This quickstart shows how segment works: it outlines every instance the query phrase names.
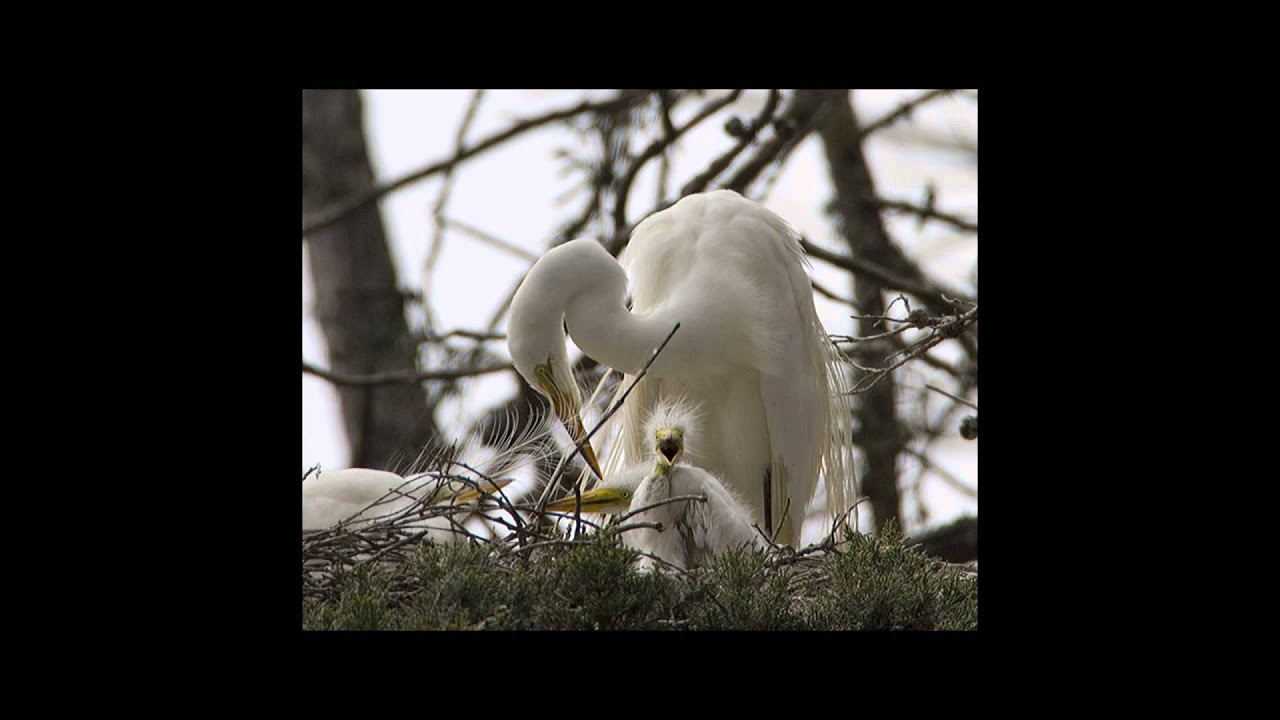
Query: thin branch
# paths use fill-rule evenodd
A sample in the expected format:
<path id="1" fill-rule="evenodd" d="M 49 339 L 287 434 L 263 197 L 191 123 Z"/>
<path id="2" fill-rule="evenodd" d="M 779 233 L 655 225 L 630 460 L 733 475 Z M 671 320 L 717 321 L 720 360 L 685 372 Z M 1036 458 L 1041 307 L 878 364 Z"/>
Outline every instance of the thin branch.
<path id="1" fill-rule="evenodd" d="M 882 267 L 861 259 L 832 252 L 819 247 L 802 237 L 800 243 L 807 254 L 831 264 L 876 280 L 883 286 L 940 302 L 944 301 L 943 294 L 956 295 L 969 302 L 968 297 L 939 288 L 928 286 L 900 276 Z"/>
<path id="2" fill-rule="evenodd" d="M 439 342 L 454 337 L 459 337 L 479 342 L 505 340 L 507 336 L 504 334 L 463 329 L 456 329 L 440 334 L 428 333 L 422 337 L 424 342 Z"/>
<path id="3" fill-rule="evenodd" d="M 935 346 L 946 340 L 959 337 L 965 327 L 976 320 L 979 308 L 976 306 L 969 311 L 957 316 L 937 317 L 931 316 L 919 310 L 913 312 L 908 321 L 918 326 L 930 326 L 931 332 L 929 336 L 904 348 L 902 359 L 887 367 L 881 368 L 871 368 L 860 365 L 851 358 L 847 358 L 852 365 L 868 374 L 855 383 L 854 388 L 847 394 L 860 394 L 867 391 L 881 379 L 899 367 L 922 355 Z"/>
<path id="4" fill-rule="evenodd" d="M 743 193 L 739 186 L 743 187 L 753 179 L 763 166 L 785 151 L 789 151 L 811 128 L 823 105 L 820 100 L 798 95 L 789 108 L 775 123 L 777 135 L 760 148 L 755 158 L 746 162 L 743 166 L 724 187 Z M 613 235 L 605 244 L 606 250 L 616 258 L 625 247 L 635 224 Z M 720 173 L 710 168 L 683 187 L 680 196 L 702 191 L 712 178 Z M 645 217 L 673 206 L 677 198 L 658 203 Z"/>
<path id="5" fill-rule="evenodd" d="M 775 135 L 756 151 L 755 155 L 747 160 L 722 187 L 734 190 L 745 195 L 747 186 L 771 163 L 783 163 L 788 155 L 814 128 L 828 106 L 818 94 L 796 93 L 789 107 L 775 123 Z"/>
<path id="6" fill-rule="evenodd" d="M 615 190 L 615 202 L 613 217 L 616 230 L 626 227 L 626 210 L 630 189 L 633 182 L 643 165 L 664 151 L 688 131 L 728 105 L 736 101 L 741 93 L 742 89 L 735 89 L 726 96 L 708 103 L 687 123 L 677 129 L 672 129 L 668 126 L 664 136 L 655 140 L 633 160 L 626 174 L 622 176 Z M 669 117 L 666 113 L 667 106 L 664 101 L 664 117 L 669 124 Z"/>
<path id="7" fill-rule="evenodd" d="M 930 384 L 926 384 L 925 387 L 943 395 L 955 401 L 971 407 L 976 411 L 978 410 L 978 406 L 970 401 L 952 394 Z"/>
<path id="8" fill-rule="evenodd" d="M 840 296 L 814 280 L 811 280 L 811 284 L 814 290 L 820 294 L 834 301 L 856 307 L 856 304 L 851 300 Z"/>
<path id="9" fill-rule="evenodd" d="M 923 207 L 904 201 L 879 198 L 871 198 L 870 201 L 875 203 L 879 208 L 895 211 L 910 213 L 922 218 L 938 220 L 963 231 L 978 233 L 978 224 L 955 215 L 943 212 L 930 207 Z"/>
<path id="10" fill-rule="evenodd" d="M 959 492 L 975 500 L 978 500 L 978 491 L 963 482 L 953 474 L 937 465 L 923 453 L 910 448 L 903 447 L 903 451 L 914 457 L 926 468 L 931 471 L 948 485 Z"/>
<path id="11" fill-rule="evenodd" d="M 687 501 L 693 501 L 706 503 L 707 499 L 705 495 L 683 495 L 679 496 L 673 496 L 633 510 L 630 510 L 617 516 L 616 521 L 623 522 L 632 517 L 640 514 L 649 510 L 676 502 Z"/>
<path id="12" fill-rule="evenodd" d="M 765 125 L 769 123 L 779 103 L 780 94 L 778 90 L 772 88 L 764 107 L 761 112 L 742 132 L 737 143 L 727 151 L 718 157 L 701 173 L 689 181 L 681 190 L 682 197 L 703 191 L 711 181 L 725 170 L 740 153 L 748 147 Z"/>
<path id="13" fill-rule="evenodd" d="M 515 256 L 530 262 L 537 262 L 538 256 L 522 248 L 468 224 L 452 218 L 441 218 L 444 225 L 458 230 L 482 242 Z"/>
<path id="14" fill-rule="evenodd" d="M 349 386 L 368 386 L 392 384 L 411 384 L 432 380 L 450 380 L 512 370 L 510 364 L 483 368 L 465 368 L 419 371 L 412 370 L 402 371 L 392 371 L 362 375 L 347 374 L 324 369 L 313 365 L 303 359 L 302 366 L 303 373 L 315 375 L 336 385 Z"/>
<path id="15" fill-rule="evenodd" d="M 445 221 L 444 212 L 451 192 L 454 175 L 452 166 L 445 170 L 436 204 L 432 210 L 433 232 L 427 257 L 424 263 L 422 285 L 422 297 L 429 298 L 434 270 L 443 245 Z M 483 89 L 476 89 L 473 94 L 456 134 L 454 146 L 454 155 L 460 154 L 464 149 L 465 136 L 474 118 L 485 92 Z M 434 319 L 430 303 L 424 302 L 424 309 L 427 319 L 427 328 L 434 328 Z"/>
<path id="16" fill-rule="evenodd" d="M 302 233 L 304 237 L 316 231 L 334 224 L 359 209 L 394 191 L 451 168 L 457 164 L 473 157 L 525 132 L 588 112 L 610 112 L 626 106 L 634 102 L 637 96 L 636 92 L 621 92 L 619 96 L 607 101 L 593 103 L 584 101 L 572 107 L 546 113 L 517 122 L 507 129 L 484 139 L 445 160 L 439 161 L 341 201 L 335 203 L 317 212 L 303 222 Z"/>
<path id="17" fill-rule="evenodd" d="M 947 96 L 958 91 L 957 89 L 941 89 L 929 91 L 913 99 L 903 103 L 896 108 L 880 118 L 862 127 L 861 134 L 864 139 L 875 131 L 888 126 L 900 119 L 910 116 L 915 109 L 935 99 Z"/>

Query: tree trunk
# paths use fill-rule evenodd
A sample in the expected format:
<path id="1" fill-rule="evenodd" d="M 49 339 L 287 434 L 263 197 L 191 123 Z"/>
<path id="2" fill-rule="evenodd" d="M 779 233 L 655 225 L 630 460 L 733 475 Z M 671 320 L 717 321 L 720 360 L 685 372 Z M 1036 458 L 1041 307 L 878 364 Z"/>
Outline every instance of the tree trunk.
<path id="1" fill-rule="evenodd" d="M 877 205 L 866 200 L 877 196 L 861 144 L 861 135 L 848 90 L 822 91 L 828 95 L 828 109 L 819 119 L 817 128 L 822 141 L 836 197 L 832 207 L 852 254 L 885 267 L 893 267 L 898 254 L 885 232 Z M 894 377 L 889 373 L 867 391 L 857 396 L 855 442 L 864 450 L 867 468 L 860 478 L 860 491 L 870 498 L 877 529 L 882 529 L 889 519 L 895 519 L 900 526 L 897 458 L 903 447 L 903 433 L 896 417 Z M 883 286 L 867 277 L 853 276 L 854 301 L 861 315 L 884 315 Z M 853 346 L 857 362 L 866 367 L 883 367 L 889 364 L 889 350 L 885 344 L 869 343 Z M 873 327 L 875 320 L 859 320 L 858 333 L 865 336 L 883 332 L 883 328 Z"/>
<path id="2" fill-rule="evenodd" d="M 410 334 L 378 206 L 374 202 L 333 225 L 306 237 L 315 294 L 315 313 L 328 345 L 330 368 L 336 372 L 359 374 L 416 369 L 417 348 Z M 302 94 L 303 216 L 372 187 L 375 179 L 366 148 L 360 94 L 353 90 L 304 90 Z M 400 469 L 395 464 L 411 459 L 438 434 L 424 389 L 411 383 L 358 387 L 338 386 L 352 467 Z"/>

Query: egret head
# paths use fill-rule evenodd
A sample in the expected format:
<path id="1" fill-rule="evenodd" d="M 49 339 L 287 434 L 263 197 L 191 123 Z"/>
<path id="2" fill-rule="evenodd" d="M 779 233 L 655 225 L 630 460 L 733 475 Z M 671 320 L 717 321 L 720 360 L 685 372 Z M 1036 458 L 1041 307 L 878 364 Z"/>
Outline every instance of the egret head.
<path id="1" fill-rule="evenodd" d="M 528 384 L 550 401 L 555 412 L 574 441 L 581 440 L 586 434 L 580 415 L 582 400 L 568 362 L 564 324 L 566 307 L 576 286 L 573 281 L 576 259 L 584 249 L 577 243 L 568 243 L 549 251 L 533 266 L 513 297 L 508 332 L 508 348 L 515 368 Z M 588 442 L 582 449 L 588 465 L 599 479 L 603 477 L 592 446 Z"/>
<path id="2" fill-rule="evenodd" d="M 684 446 L 684 434 L 682 429 L 677 427 L 663 427 L 655 431 L 655 448 L 658 464 L 675 465 L 683 460 Z"/>
<path id="3" fill-rule="evenodd" d="M 656 461 L 660 465 L 672 466 L 685 460 L 688 438 L 697 438 L 700 413 L 698 407 L 684 396 L 669 395 L 662 398 L 651 410 L 645 424 L 646 433 L 653 443 Z"/>
<path id="4" fill-rule="evenodd" d="M 640 464 L 615 474 L 595 488 L 581 494 L 581 510 L 585 513 L 616 514 L 626 512 L 629 508 L 635 494 L 641 483 L 649 473 L 649 469 Z M 545 509 L 552 512 L 573 513 L 578 500 L 571 496 L 547 505 Z"/>

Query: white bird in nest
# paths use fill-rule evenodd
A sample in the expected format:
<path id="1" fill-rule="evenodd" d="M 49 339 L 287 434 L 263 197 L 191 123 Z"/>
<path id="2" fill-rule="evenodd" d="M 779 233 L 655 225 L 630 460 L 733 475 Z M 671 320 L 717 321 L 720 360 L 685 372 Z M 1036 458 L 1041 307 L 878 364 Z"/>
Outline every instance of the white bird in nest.
<path id="1" fill-rule="evenodd" d="M 345 520 L 350 527 L 365 527 L 381 520 L 388 520 L 420 502 L 423 506 L 450 505 L 470 505 L 481 497 L 481 491 L 458 480 L 426 473 L 405 477 L 392 472 L 363 468 L 321 471 L 316 475 L 303 481 L 302 504 L 302 530 L 309 531 L 328 529 Z M 424 519 L 421 523 L 433 531 L 429 534 L 435 539 L 463 539 L 466 535 L 450 531 L 451 523 L 442 515 Z M 510 477 L 494 481 L 493 493 L 511 482 Z M 481 479 L 477 484 L 481 489 L 489 485 Z"/>
<path id="2" fill-rule="evenodd" d="M 575 441 L 585 437 L 579 415 L 582 403 L 567 360 L 565 329 L 585 355 L 628 375 L 617 389 L 622 392 L 678 322 L 680 327 L 616 415 L 618 429 L 609 459 L 610 472 L 642 461 L 648 445 L 642 421 L 661 398 L 684 395 L 707 414 L 700 444 L 688 452 L 690 463 L 722 478 L 746 498 L 754 517 L 786 544 L 798 543 L 806 509 L 822 477 L 828 513 L 834 520 L 857 496 L 852 457 L 851 415 L 843 362 L 817 316 L 799 236 L 780 216 L 730 190 L 690 195 L 639 223 L 631 237 L 624 268 L 596 241 L 580 238 L 548 251 L 530 271 L 513 298 L 508 343 L 514 366 L 530 385 L 548 397 Z M 582 452 L 595 475 L 604 477 L 589 443 Z M 628 275 L 632 285 L 632 305 L 626 305 Z"/>
<path id="3" fill-rule="evenodd" d="M 657 524 L 661 528 L 643 527 L 624 530 L 620 533 L 623 544 L 682 569 L 699 566 L 729 549 L 764 546 L 763 537 L 753 525 L 751 511 L 734 492 L 705 470 L 686 463 L 685 459 L 696 448 L 700 433 L 698 412 L 682 398 L 669 396 L 660 400 L 647 419 L 645 433 L 650 440 L 651 461 L 613 474 L 593 490 L 583 493 L 580 499 L 580 512 L 611 514 L 630 512 L 624 524 L 640 523 Z M 572 496 L 546 506 L 551 512 L 574 513 L 579 501 Z M 678 500 L 662 502 L 680 496 L 701 496 L 704 500 Z M 652 567 L 652 558 L 641 557 L 641 567 Z"/>
<path id="4" fill-rule="evenodd" d="M 396 522 L 407 529 L 426 529 L 429 537 L 439 542 L 465 540 L 468 534 L 459 531 L 468 520 L 470 512 L 447 513 L 430 509 L 424 516 L 401 515 L 418 504 L 425 509 L 441 506 L 472 506 L 485 494 L 496 495 L 514 482 L 514 474 L 526 468 L 533 470 L 535 482 L 540 482 L 540 462 L 549 456 L 550 417 L 536 413 L 525 427 L 516 429 L 509 414 L 497 431 L 497 440 L 491 445 L 482 444 L 479 431 L 457 446 L 422 451 L 403 473 L 362 468 L 326 470 L 304 477 L 302 489 L 302 531 L 315 531 L 331 528 L 344 521 L 352 528 L 367 527 L 376 523 Z M 430 472 L 418 472 L 427 467 L 437 468 Z"/>

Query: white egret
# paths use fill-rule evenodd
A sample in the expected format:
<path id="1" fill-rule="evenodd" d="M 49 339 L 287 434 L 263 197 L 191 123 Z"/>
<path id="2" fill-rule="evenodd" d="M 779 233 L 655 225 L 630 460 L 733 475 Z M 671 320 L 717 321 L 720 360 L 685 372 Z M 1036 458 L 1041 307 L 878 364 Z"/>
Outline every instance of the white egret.
<path id="1" fill-rule="evenodd" d="M 763 545 L 763 538 L 754 527 L 751 511 L 733 492 L 707 471 L 683 462 L 701 437 L 694 409 L 679 398 L 669 396 L 658 403 L 646 422 L 646 436 L 650 438 L 651 462 L 613 473 L 597 487 L 581 495 L 581 511 L 592 513 L 634 512 L 625 523 L 658 523 L 662 529 L 648 527 L 629 529 L 621 533 L 622 543 L 683 569 L 699 565 L 729 549 Z M 550 511 L 572 513 L 578 505 L 574 496 L 546 506 Z M 702 496 L 706 501 L 678 500 L 650 507 L 665 500 L 682 496 Z M 650 558 L 641 558 L 642 566 L 652 566 Z"/>
<path id="2" fill-rule="evenodd" d="M 704 436 L 689 461 L 723 479 L 746 498 L 755 515 L 786 544 L 798 543 L 805 510 L 822 475 L 828 512 L 834 519 L 857 494 L 853 473 L 849 401 L 839 356 L 818 319 L 798 235 L 780 216 L 730 190 L 688 196 L 637 225 L 626 253 L 627 271 L 593 239 L 577 239 L 548 251 L 530 271 L 514 297 L 508 331 L 510 353 L 516 369 L 535 388 L 547 396 L 575 439 L 583 437 L 578 412 L 582 402 L 568 366 L 564 328 L 585 354 L 616 370 L 635 375 L 678 321 L 682 325 L 616 416 L 621 427 L 609 463 L 610 471 L 640 462 L 647 446 L 642 420 L 661 398 L 684 394 L 707 414 Z M 628 272 L 632 286 L 632 305 L 626 306 Z"/>
<path id="3" fill-rule="evenodd" d="M 366 525 L 404 510 L 420 501 L 426 505 L 448 504 L 467 505 L 476 501 L 481 492 L 461 481 L 424 474 L 413 475 L 407 478 L 391 472 L 362 468 L 322 471 L 316 476 L 304 480 L 302 488 L 302 530 L 325 530 L 345 520 L 351 520 L 353 524 Z M 449 536 L 466 537 L 450 531 L 450 523 L 446 517 L 434 517 L 425 521 L 434 531 L 429 534 L 439 541 Z M 511 478 L 493 481 L 500 488 L 510 484 Z M 480 480 L 481 487 L 489 486 L 489 482 Z"/>
<path id="4" fill-rule="evenodd" d="M 489 443 L 484 442 L 482 429 L 475 431 L 458 444 L 445 448 L 435 447 L 425 448 L 402 469 L 402 473 L 361 468 L 324 471 L 302 480 L 302 530 L 320 530 L 329 528 L 344 520 L 351 520 L 353 525 L 367 525 L 403 511 L 418 503 L 425 505 L 471 505 L 485 492 L 496 495 L 500 489 L 509 494 L 515 488 L 508 488 L 515 476 L 527 469 L 533 473 L 535 483 L 543 481 L 539 467 L 552 451 L 546 441 L 551 431 L 550 417 L 535 409 L 522 427 L 516 427 L 514 414 L 498 418 Z M 430 536 L 437 540 L 462 540 L 466 535 L 455 532 L 448 516 L 437 516 L 413 520 L 414 526 L 430 528 Z M 460 513 L 453 515 L 458 522 L 464 522 L 467 515 Z M 445 469 L 445 473 L 420 471 L 427 468 Z M 466 477 L 473 482 L 465 482 L 457 477 Z"/>

